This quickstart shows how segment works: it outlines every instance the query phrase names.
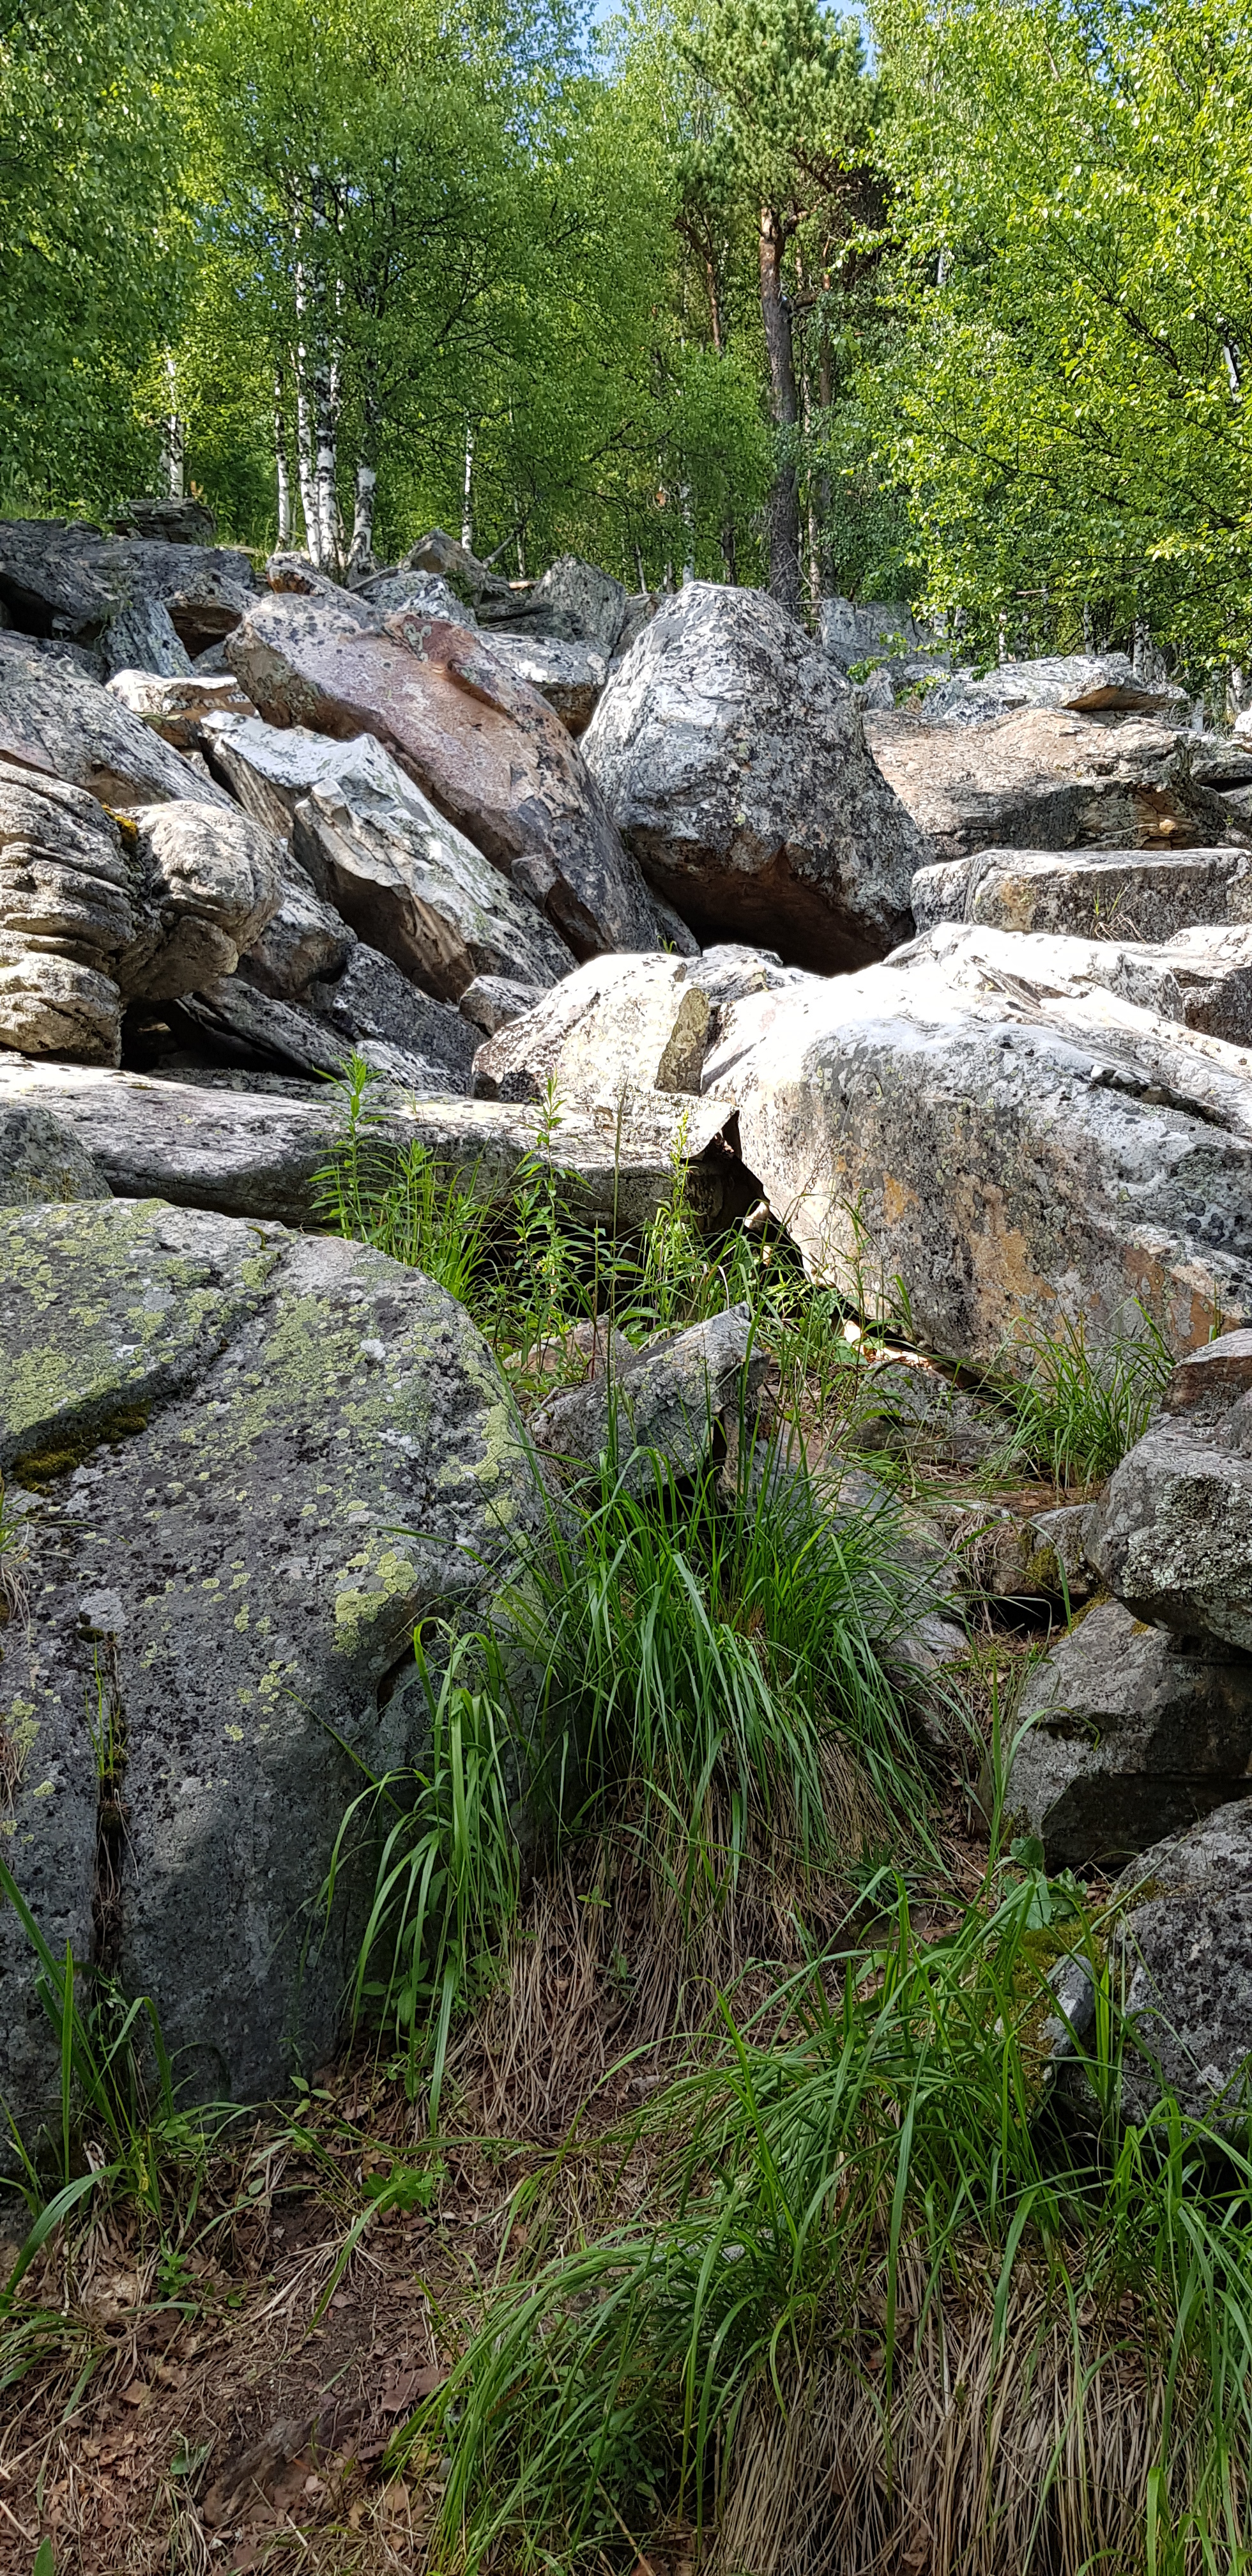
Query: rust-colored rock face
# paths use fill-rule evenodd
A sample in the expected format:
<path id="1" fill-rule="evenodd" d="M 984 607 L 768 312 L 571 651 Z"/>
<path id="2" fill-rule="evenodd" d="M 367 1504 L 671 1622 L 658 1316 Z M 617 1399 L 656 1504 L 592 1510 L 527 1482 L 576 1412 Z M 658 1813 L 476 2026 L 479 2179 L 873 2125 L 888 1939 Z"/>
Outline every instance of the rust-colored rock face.
<path id="1" fill-rule="evenodd" d="M 502 657 L 472 631 L 410 609 L 376 622 L 317 597 L 274 596 L 261 602 L 230 643 L 229 659 L 265 718 L 276 725 L 301 725 L 342 738 L 372 732 L 439 809 L 540 907 L 580 958 L 608 950 L 656 948 L 656 935 L 646 890 L 565 727 L 535 691 L 513 677 Z"/>

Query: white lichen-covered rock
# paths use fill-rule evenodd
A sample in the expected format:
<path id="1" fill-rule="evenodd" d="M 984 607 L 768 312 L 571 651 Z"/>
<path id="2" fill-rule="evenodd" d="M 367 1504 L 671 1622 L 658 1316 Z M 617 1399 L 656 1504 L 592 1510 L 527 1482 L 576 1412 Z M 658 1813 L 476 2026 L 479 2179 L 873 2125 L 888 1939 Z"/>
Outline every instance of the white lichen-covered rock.
<path id="1" fill-rule="evenodd" d="M 909 932 L 909 884 L 931 854 L 870 756 L 854 694 L 822 650 L 764 593 L 694 582 L 663 604 L 609 684 L 581 746 L 621 833 L 650 879 L 700 938 L 758 941 L 818 971 L 855 967 L 883 954 Z"/>
<path id="2" fill-rule="evenodd" d="M 639 1495 L 655 1490 L 657 1457 L 678 1478 L 697 1474 L 710 1453 L 718 1428 L 739 1430 L 742 1416 L 750 1438 L 756 1398 L 768 1364 L 765 1352 L 757 1344 L 749 1308 L 739 1305 L 681 1333 L 663 1335 L 635 1351 L 605 1352 L 607 1365 L 593 1371 L 584 1385 L 553 1396 L 531 1419 L 530 1430 L 537 1443 L 577 1473 L 611 1453 L 626 1490 Z"/>
<path id="3" fill-rule="evenodd" d="M 541 1101 L 551 1083 L 559 1100 L 581 1106 L 631 1104 L 639 1093 L 698 1094 L 711 1017 L 708 1000 L 684 960 L 618 956 L 591 961 L 569 976 L 529 1012 L 486 1041 L 475 1055 L 473 1085 L 481 1098 Z"/>
<path id="4" fill-rule="evenodd" d="M 702 1077 L 706 1093 L 738 1108 L 742 1158 L 801 1247 L 812 1276 L 834 1281 L 862 1309 L 890 1311 L 905 1291 L 922 1338 L 938 1348 L 992 1359 L 1023 1318 L 1052 1334 L 1061 1316 L 1081 1317 L 1092 1345 L 1126 1328 L 1129 1301 L 1141 1300 L 1181 1350 L 1206 1339 L 1216 1319 L 1252 1317 L 1252 1087 L 1247 1060 L 1229 1045 L 1155 1016 L 1102 989 L 1066 994 L 1046 972 L 1033 977 L 1022 939 L 1003 973 L 977 958 L 873 966 L 854 977 L 752 997 L 731 1007 Z"/>
<path id="5" fill-rule="evenodd" d="M 539 633 L 532 636 L 492 630 L 492 646 L 516 677 L 538 692 L 560 717 L 574 737 L 585 732 L 605 687 L 609 669 L 607 653 L 581 642 L 569 642 Z"/>
<path id="6" fill-rule="evenodd" d="M 1004 714 L 1034 707 L 1052 707 L 1083 713 L 1190 711 L 1185 691 L 1175 683 L 1138 680 L 1128 655 L 1115 652 L 1102 655 L 1058 655 L 1004 662 L 978 678 L 969 669 L 956 672 L 934 690 L 927 704 L 928 719 L 962 727 L 985 726 Z"/>
<path id="7" fill-rule="evenodd" d="M 1116 1470 L 1093 1518 L 1092 1550 L 1104 1580 L 1138 1617 L 1190 1634 L 1205 1633 L 1252 1652 L 1252 1330 L 1228 1331 L 1199 1349 L 1177 1368 L 1165 1395 L 1162 1416 L 1132 1448 Z"/>
<path id="8" fill-rule="evenodd" d="M 182 803 L 142 808 L 122 824 L 139 862 L 147 928 L 134 947 L 119 958 L 119 982 L 126 998 L 176 999 L 210 977 L 233 974 L 241 954 L 259 939 L 282 901 L 282 852 L 276 840 L 244 814 L 213 805 Z"/>
<path id="9" fill-rule="evenodd" d="M 1011 932 L 946 922 L 892 955 L 893 967 L 925 969 L 941 959 L 970 973 L 982 965 L 994 976 L 1010 979 L 1016 971 L 1077 997 L 1103 988 L 1165 1020 L 1174 1020 L 1244 1049 L 1252 1045 L 1252 922 L 1233 925 L 1200 925 L 1156 943 Z"/>
<path id="10" fill-rule="evenodd" d="M 949 919 L 1005 931 L 1157 943 L 1196 925 L 1252 924 L 1252 850 L 1229 843 L 1209 848 L 1039 850 L 989 847 L 960 862 L 943 862 L 919 872 L 912 887 L 912 907 L 919 930 Z"/>

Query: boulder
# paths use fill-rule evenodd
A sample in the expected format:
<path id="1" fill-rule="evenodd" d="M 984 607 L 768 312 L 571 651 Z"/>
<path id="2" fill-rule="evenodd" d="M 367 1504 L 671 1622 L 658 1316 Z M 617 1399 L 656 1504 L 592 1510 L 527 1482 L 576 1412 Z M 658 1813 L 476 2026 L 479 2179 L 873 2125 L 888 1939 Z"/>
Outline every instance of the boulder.
<path id="1" fill-rule="evenodd" d="M 1087 846 L 1113 849 L 1212 846 L 1240 837 L 1214 788 L 1199 784 L 1192 771 L 1191 737 L 1146 716 L 1111 721 L 1039 707 L 1005 715 L 977 731 L 936 724 L 904 710 L 865 718 L 866 739 L 878 767 L 929 844 L 929 862 L 960 860 L 988 847 L 1067 850 Z"/>
<path id="2" fill-rule="evenodd" d="M 152 1203 L 11 1210 L 2 1230 L 0 1472 L 25 1497 L 30 1616 L 6 1628 L 3 1705 L 20 1751 L 7 1858 L 54 1955 L 70 1944 L 155 2005 L 178 2080 L 192 2098 L 258 2100 L 324 2059 L 336 2042 L 363 1892 L 354 1871 L 325 1930 L 317 1901 L 336 1836 L 361 1779 L 416 1757 L 429 1727 L 411 1662 L 414 1623 L 436 1609 L 476 1603 L 534 1513 L 533 1488 L 499 1370 L 463 1307 L 423 1277 L 363 1247 Z M 27 2136 L 59 2112 L 59 2049 L 34 1990 L 31 1958 L 17 1916 L 0 1914 L 0 2091 Z"/>
<path id="3" fill-rule="evenodd" d="M 1105 991 L 1058 995 L 1051 977 L 962 966 L 959 958 L 909 967 L 883 964 L 828 985 L 813 982 L 733 1004 L 703 1071 L 704 1093 L 738 1109 L 742 1159 L 801 1248 L 810 1276 L 831 1282 L 863 1313 L 892 1313 L 907 1294 L 918 1339 L 991 1362 L 1023 1319 L 1047 1333 L 1081 1315 L 1091 1347 L 1126 1330 L 1128 1301 L 1141 1300 L 1180 1350 L 1205 1340 L 1217 1317 L 1252 1319 L 1252 1096 L 1246 1059 L 1221 1042 L 1163 1021 Z"/>
<path id="4" fill-rule="evenodd" d="M 229 797 L 198 773 L 110 690 L 93 681 L 64 659 L 48 657 L 10 635 L 0 635 L 0 761 L 13 762 L 85 790 L 112 806 L 190 799 L 229 805 Z"/>
<path id="5" fill-rule="evenodd" d="M 459 601 L 511 622 L 519 596 L 524 596 L 529 585 L 523 584 L 517 593 L 509 581 L 481 562 L 470 549 L 437 528 L 416 542 L 402 561 L 399 572 L 415 571 L 440 580 Z"/>
<path id="6" fill-rule="evenodd" d="M 1174 1020 L 1245 1050 L 1252 1044 L 1252 922 L 1232 926 L 1206 925 L 1182 931 L 1158 944 L 1025 933 L 946 922 L 894 954 L 890 962 L 897 968 L 925 967 L 941 959 L 969 974 L 981 966 L 998 979 L 1010 978 L 1019 968 L 1041 985 L 1078 996 L 1104 988 L 1165 1020 Z"/>
<path id="7" fill-rule="evenodd" d="M 478 622 L 472 607 L 458 596 L 445 579 L 427 572 L 391 567 L 353 585 L 353 595 L 367 602 L 378 615 L 386 617 L 401 610 L 412 610 L 423 616 L 475 628 Z"/>
<path id="8" fill-rule="evenodd" d="M 923 869 L 913 881 L 912 905 L 919 928 L 931 928 L 941 921 L 965 921 L 992 929 L 1156 944 L 1196 925 L 1252 924 L 1252 850 L 1231 846 L 1160 850 L 1035 850 L 989 847 L 962 861 Z"/>
<path id="9" fill-rule="evenodd" d="M 1102 655 L 1059 655 L 1003 663 L 977 678 L 971 669 L 955 672 L 935 689 L 927 702 L 927 719 L 965 728 L 989 724 L 1005 714 L 1029 707 L 1053 707 L 1086 714 L 1110 712 L 1190 713 L 1186 690 L 1169 681 L 1149 682 L 1137 679 L 1129 656 L 1116 652 Z"/>
<path id="10" fill-rule="evenodd" d="M 457 625 L 402 612 L 367 630 L 330 602 L 273 596 L 260 602 L 230 643 L 230 662 L 266 720 L 281 725 L 304 724 L 342 739 L 371 732 L 438 808 L 549 920 L 576 955 L 655 947 L 655 934 L 641 881 L 560 718 L 494 654 L 488 641 Z"/>
<path id="11" fill-rule="evenodd" d="M 653 883 L 700 938 L 766 940 L 784 956 L 823 971 L 854 967 L 884 953 L 908 932 L 908 886 L 929 852 L 867 753 L 860 715 L 850 690 L 818 646 L 765 594 L 695 582 L 665 602 L 612 680 L 583 739 L 584 754 L 624 838 Z"/>
<path id="12" fill-rule="evenodd" d="M 216 521 L 213 511 L 201 500 L 190 496 L 150 495 L 127 500 L 113 523 L 114 533 L 162 540 L 168 543 L 211 545 L 216 534 Z"/>
<path id="13" fill-rule="evenodd" d="M 125 998 L 176 999 L 210 977 L 233 974 L 241 952 L 256 944 L 282 900 L 282 853 L 275 839 L 240 811 L 187 802 L 145 807 L 119 823 L 123 835 L 141 870 L 142 899 L 149 920 L 143 937 L 119 958 L 118 980 Z"/>
<path id="14" fill-rule="evenodd" d="M 849 1434 L 850 1446 L 943 1466 L 981 1467 L 1006 1442 L 1007 1426 L 1003 1415 L 954 1385 L 941 1371 L 916 1355 L 882 1356 L 859 1373 Z"/>
<path id="15" fill-rule="evenodd" d="M 1137 1620 L 1118 1602 L 1093 1605 L 1029 1672 L 1016 1715 L 1004 1812 L 1043 1842 L 1048 1871 L 1097 1869 L 1109 1874 L 1163 1835 L 1177 1833 L 1240 1793 L 1252 1760 L 1252 1657 L 1206 1637 L 1176 1634 Z"/>
<path id="16" fill-rule="evenodd" d="M 378 1041 L 443 1070 L 442 1092 L 468 1093 L 477 1035 L 458 1010 L 418 989 L 387 956 L 359 941 L 337 977 L 317 979 L 308 989 L 309 1004 L 347 1044 L 369 1056 L 367 1041 Z"/>
<path id="17" fill-rule="evenodd" d="M 487 1036 L 492 1036 L 533 1009 L 542 1000 L 543 988 L 500 976 L 484 975 L 475 978 L 460 996 L 458 1007 L 463 1017 Z"/>
<path id="18" fill-rule="evenodd" d="M 478 1098 L 542 1101 L 551 1082 L 559 1099 L 579 1106 L 631 1104 L 639 1092 L 698 1095 L 710 1020 L 708 1001 L 684 960 L 619 956 L 592 961 L 570 975 L 527 1014 L 481 1045 L 474 1059 L 473 1088 Z"/>
<path id="19" fill-rule="evenodd" d="M 178 1205 L 303 1226 L 316 1221 L 320 1202 L 317 1182 L 342 1131 L 343 1101 L 322 1082 L 305 1086 L 276 1075 L 206 1072 L 173 1079 L 62 1062 L 33 1061 L 0 1051 L 0 1102 L 34 1102 L 50 1110 L 93 1157 L 114 1195 L 126 1198 L 160 1197 Z M 446 1097 L 399 1104 L 392 1095 L 371 1127 L 370 1147 L 383 1169 L 389 1152 L 398 1171 L 414 1142 L 477 1194 L 507 1208 L 518 1175 L 539 1161 L 552 1167 L 559 1201 L 575 1222 L 640 1233 L 673 1199 L 676 1160 L 685 1134 L 685 1202 L 698 1225 L 718 1230 L 742 1216 L 754 1192 L 726 1141 L 731 1115 L 713 1103 L 673 1103 L 659 1093 L 637 1104 L 624 1134 L 608 1112 L 565 1110 L 555 1135 L 544 1145 L 535 1108 Z"/>
<path id="20" fill-rule="evenodd" d="M 88 524 L 36 520 L 0 522 L 0 598 L 16 626 L 25 633 L 92 643 L 124 612 L 151 602 L 163 605 L 184 648 L 194 656 L 236 627 L 258 587 L 249 557 L 242 549 L 103 535 Z"/>
<path id="21" fill-rule="evenodd" d="M 593 1372 L 584 1384 L 553 1396 L 531 1419 L 529 1428 L 536 1443 L 576 1470 L 594 1467 L 604 1451 L 610 1455 L 627 1491 L 640 1495 L 656 1489 L 656 1457 L 679 1479 L 697 1475 L 710 1454 L 717 1427 L 752 1419 L 768 1362 L 764 1350 L 757 1350 L 750 1308 L 745 1305 L 726 1310 L 688 1331 L 658 1337 L 641 1348 Z"/>
<path id="22" fill-rule="evenodd" d="M 305 1080 L 342 1076 L 351 1055 L 358 1055 L 385 1083 L 389 1100 L 397 1093 L 425 1098 L 466 1092 L 467 1062 L 456 1065 L 419 1051 L 420 1030 L 409 1045 L 378 1037 L 376 1027 L 352 1025 L 356 1015 L 345 1003 L 337 1018 L 304 1003 L 290 1003 L 263 993 L 239 976 L 225 976 L 184 997 L 179 1006 L 179 1025 L 188 1026 L 211 1058 L 253 1069 L 273 1068 Z M 445 1015 L 457 1023 L 466 1058 L 474 1037 L 456 1013 Z M 403 980 L 385 959 L 377 959 L 377 965 L 403 985 Z M 418 995 L 432 1014 L 443 1008 Z M 374 953 L 357 948 L 352 963 Z"/>
<path id="23" fill-rule="evenodd" d="M 346 965 L 356 944 L 356 935 L 335 910 L 319 896 L 305 871 L 284 847 L 281 861 L 280 902 L 261 934 L 240 956 L 238 976 L 274 999 L 290 1001 L 302 998 L 316 977 L 335 978 Z"/>
<path id="24" fill-rule="evenodd" d="M 365 736 L 333 750 L 293 813 L 293 847 L 318 890 L 364 939 L 434 995 L 455 1002 L 477 974 L 504 974 L 547 989 L 573 969 L 573 954 L 553 926 L 421 792 L 372 737 Z"/>
<path id="25" fill-rule="evenodd" d="M 559 558 L 536 582 L 512 596 L 507 623 L 531 635 L 591 649 L 606 663 L 620 643 L 630 604 L 623 583 L 570 555 Z M 485 622 L 500 623 L 502 604 L 495 598 L 484 600 L 480 612 Z"/>
<path id="26" fill-rule="evenodd" d="M 1164 1397 L 1162 1417 L 1122 1459 L 1093 1517 L 1091 1549 L 1103 1579 L 1137 1616 L 1193 1636 L 1198 1632 L 1252 1652 L 1252 1331 L 1235 1329 L 1206 1344 L 1178 1367 Z"/>
<path id="27" fill-rule="evenodd" d="M 885 659 L 889 664 L 936 654 L 938 668 L 948 667 L 951 658 L 942 639 L 917 625 L 907 602 L 855 602 L 841 597 L 822 598 L 819 610 L 819 633 L 821 648 L 844 675 L 865 662 Z"/>
<path id="28" fill-rule="evenodd" d="M 111 1194 L 97 1166 L 72 1131 L 38 1103 L 15 1100 L 0 1105 L 0 1207 L 7 1208 L 42 1202 L 108 1199 Z"/>
<path id="29" fill-rule="evenodd" d="M 109 691 L 164 740 L 183 752 L 202 749 L 201 727 L 206 717 L 225 713 L 247 719 L 255 712 L 233 675 L 215 677 L 193 669 L 188 662 L 185 674 L 159 675 L 147 666 L 117 668 L 108 682 Z M 274 828 L 271 815 L 256 817 Z"/>
<path id="30" fill-rule="evenodd" d="M 162 601 L 148 599 L 123 609 L 110 621 L 101 638 L 100 647 L 105 676 L 110 678 L 119 671 L 134 670 L 171 677 L 189 674 L 193 666 Z"/>
<path id="31" fill-rule="evenodd" d="M 492 648 L 516 678 L 545 698 L 575 738 L 586 730 L 604 689 L 608 674 L 608 657 L 588 644 L 561 640 L 538 633 L 533 638 L 492 629 Z"/>

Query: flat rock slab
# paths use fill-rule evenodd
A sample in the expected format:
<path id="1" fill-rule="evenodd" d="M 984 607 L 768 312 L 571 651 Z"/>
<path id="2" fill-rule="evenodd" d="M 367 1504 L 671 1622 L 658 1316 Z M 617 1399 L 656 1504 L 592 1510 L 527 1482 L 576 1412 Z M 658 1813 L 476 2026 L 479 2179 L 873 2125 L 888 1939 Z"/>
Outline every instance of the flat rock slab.
<path id="1" fill-rule="evenodd" d="M 326 1084 L 293 1097 L 298 1087 L 242 1089 L 235 1082 L 165 1078 L 0 1055 L 0 1102 L 34 1102 L 48 1109 L 90 1153 L 114 1195 L 130 1198 L 160 1197 L 178 1205 L 303 1226 L 317 1222 L 316 1183 L 343 1128 L 339 1098 Z M 675 1102 L 659 1094 L 631 1118 L 629 1135 L 619 1136 L 613 1115 L 565 1111 L 545 1152 L 538 1145 L 539 1122 L 534 1107 L 446 1098 L 397 1106 L 394 1094 L 375 1142 L 401 1158 L 415 1139 L 486 1198 L 506 1199 L 522 1167 L 536 1156 L 556 1167 L 562 1201 L 573 1216 L 635 1233 L 672 1199 L 684 1143 L 688 1203 L 698 1221 L 713 1226 L 742 1214 L 753 1192 L 726 1138 L 734 1114 L 717 1101 Z"/>
<path id="2" fill-rule="evenodd" d="M 179 2077 L 195 2098 L 263 2098 L 335 2044 L 361 1888 L 355 1888 L 321 1938 L 317 1894 L 359 1773 L 346 1746 L 375 1774 L 419 1752 L 425 1724 L 410 1676 L 414 1622 L 436 1607 L 473 1598 L 531 1523 L 534 1492 L 497 1367 L 463 1309 L 423 1277 L 361 1247 L 145 1202 L 10 1211 L 3 1218 L 0 1468 L 27 1506 L 28 1620 L 8 1625 L 0 1707 L 17 1775 L 7 1858 L 52 1948 L 102 1955 L 129 1994 L 152 1997 Z M 0 2089 L 23 2126 L 56 2113 L 60 2068 L 15 1915 L 0 1916 Z M 125 1817 L 111 1888 L 101 1884 L 109 1812 Z"/>
<path id="3" fill-rule="evenodd" d="M 1115 1870 L 1164 1835 L 1176 1833 L 1237 1795 L 1252 1761 L 1252 1656 L 1195 1635 L 1181 1636 L 1136 1619 L 1118 1602 L 1095 1604 L 1031 1672 L 1014 1717 L 1015 1738 L 1005 1810 L 1043 1841 L 1048 1870 Z"/>
<path id="4" fill-rule="evenodd" d="M 1195 925 L 1252 924 L 1252 850 L 1229 845 L 1205 848 L 1052 851 L 986 848 L 964 861 L 922 870 L 913 883 L 913 912 L 921 930 L 943 920 L 968 922 L 1006 931 L 1146 943 L 1160 943 Z"/>
<path id="5" fill-rule="evenodd" d="M 834 1282 L 864 1311 L 895 1311 L 902 1283 L 921 1337 L 934 1347 L 991 1361 L 1022 1319 L 1054 1333 L 1062 1316 L 1081 1317 L 1092 1344 L 1126 1329 L 1132 1299 L 1157 1316 L 1178 1351 L 1204 1341 L 1219 1318 L 1236 1325 L 1252 1315 L 1252 1087 L 1247 1059 L 1219 1041 L 1159 1019 L 1103 990 L 1069 997 L 1043 977 L 939 959 L 924 967 L 881 965 L 837 982 L 754 997 L 733 1006 L 704 1069 L 705 1093 L 738 1106 L 742 1157 L 801 1248 L 811 1275 Z"/>
<path id="6" fill-rule="evenodd" d="M 0 635 L 0 757 L 82 788 L 110 806 L 119 807 L 182 799 L 230 804 L 225 792 L 200 774 L 113 693 L 62 659 L 40 654 L 10 635 Z"/>
<path id="7" fill-rule="evenodd" d="M 0 597 L 17 627 L 33 635 L 93 641 L 123 612 L 150 600 L 163 604 L 184 648 L 193 656 L 232 630 L 257 592 L 257 580 L 244 550 L 105 535 L 90 525 L 52 520 L 0 521 Z"/>
<path id="8" fill-rule="evenodd" d="M 788 959 L 825 972 L 854 967 L 884 954 L 906 933 L 911 875 L 932 854 L 868 754 L 856 697 L 821 648 L 764 593 L 695 582 L 665 602 L 612 678 L 582 743 L 588 764 L 601 785 L 615 822 L 652 882 L 702 940 L 764 941 Z"/>
<path id="9" fill-rule="evenodd" d="M 928 719 L 961 726 L 983 725 L 1024 707 L 1051 706 L 1088 714 L 1115 712 L 1189 712 L 1186 692 L 1173 683 L 1152 684 L 1137 678 L 1128 655 L 1114 653 L 1106 655 L 1060 655 L 1006 662 L 977 679 L 970 670 L 960 670 L 936 688 L 927 704 Z"/>
<path id="10" fill-rule="evenodd" d="M 1040 985 L 1077 998 L 1104 989 L 1155 1015 L 1218 1038 L 1243 1052 L 1252 1047 L 1252 923 L 1204 925 L 1186 929 L 1159 943 L 987 929 L 966 923 L 943 922 L 891 958 L 893 967 L 927 966 L 938 958 L 972 976 L 982 964 L 992 978 L 1007 981 L 1022 973 Z"/>
<path id="11" fill-rule="evenodd" d="M 484 637 L 443 620 L 406 610 L 368 626 L 323 599 L 273 595 L 259 604 L 228 645 L 230 664 L 267 721 L 348 737 L 371 732 L 448 820 L 544 912 L 577 957 L 617 949 L 652 950 L 657 943 L 643 884 L 564 725 L 539 695 L 515 678 Z"/>
<path id="12" fill-rule="evenodd" d="M 1004 715 L 973 731 L 930 722 L 903 710 L 865 717 L 866 738 L 877 764 L 927 839 L 932 863 L 962 859 L 988 846 L 1055 850 L 1097 845 L 1113 849 L 1215 845 L 1239 836 L 1217 793 L 1193 777 L 1190 737 L 1148 716 L 1129 716 L 1112 722 L 1044 706 Z"/>

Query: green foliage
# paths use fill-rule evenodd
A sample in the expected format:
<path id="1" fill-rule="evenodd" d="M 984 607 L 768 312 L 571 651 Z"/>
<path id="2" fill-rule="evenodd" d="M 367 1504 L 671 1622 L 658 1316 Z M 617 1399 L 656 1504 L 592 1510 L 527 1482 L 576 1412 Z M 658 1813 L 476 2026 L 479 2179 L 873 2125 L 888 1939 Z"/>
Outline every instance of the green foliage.
<path id="1" fill-rule="evenodd" d="M 1174 1356 L 1155 1322 L 1136 1305 L 1133 1330 L 1116 1333 L 1099 1351 L 1089 1351 L 1082 1320 L 1065 1320 L 1059 1334 L 1021 1333 L 1012 1344 L 1013 1363 L 1025 1373 L 1001 1391 L 1014 1420 L 1011 1435 L 993 1463 L 1000 1475 L 1017 1468 L 1049 1476 L 1058 1487 L 1103 1482 L 1147 1428 L 1151 1412 L 1173 1370 Z"/>
<path id="2" fill-rule="evenodd" d="M 465 1302 L 481 1270 L 489 1209 L 475 1196 L 473 1181 L 443 1172 L 433 1156 L 416 1139 L 401 1147 L 384 1134 L 387 1121 L 370 1096 L 380 1077 L 355 1053 L 341 1078 L 331 1085 L 342 1110 L 342 1135 L 329 1159 L 313 1178 L 313 1202 L 325 1226 L 420 1270 Z"/>

